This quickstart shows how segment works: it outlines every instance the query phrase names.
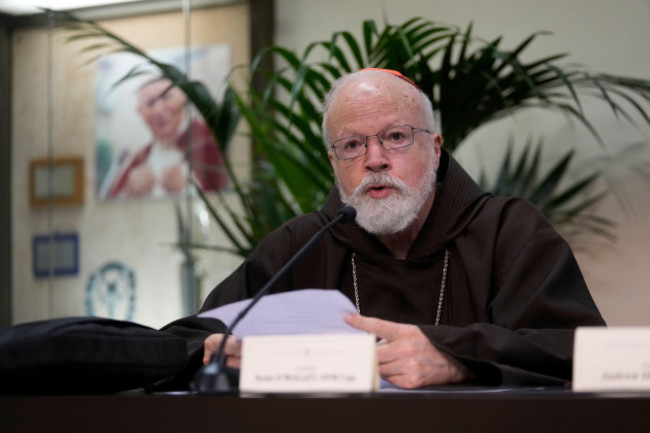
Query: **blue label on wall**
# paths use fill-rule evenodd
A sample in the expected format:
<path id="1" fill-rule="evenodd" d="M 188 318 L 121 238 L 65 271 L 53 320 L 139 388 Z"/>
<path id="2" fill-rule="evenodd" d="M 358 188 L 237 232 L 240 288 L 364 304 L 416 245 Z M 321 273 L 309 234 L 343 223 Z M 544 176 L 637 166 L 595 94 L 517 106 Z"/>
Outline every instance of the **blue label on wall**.
<path id="1" fill-rule="evenodd" d="M 50 235 L 37 235 L 33 237 L 32 248 L 32 253 L 33 273 L 35 277 L 64 276 L 68 276 L 77 275 L 79 270 L 79 246 L 78 235 L 75 233 L 61 234 L 57 233 Z"/>

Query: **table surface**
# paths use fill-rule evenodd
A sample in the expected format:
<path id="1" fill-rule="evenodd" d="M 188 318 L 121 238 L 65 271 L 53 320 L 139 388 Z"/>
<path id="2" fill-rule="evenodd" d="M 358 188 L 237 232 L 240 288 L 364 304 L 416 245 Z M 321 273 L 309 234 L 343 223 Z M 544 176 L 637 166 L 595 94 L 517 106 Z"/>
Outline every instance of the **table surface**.
<path id="1" fill-rule="evenodd" d="M 97 396 L 0 396 L 0 432 L 149 432 L 337 432 L 466 432 L 607 432 L 611 433 L 634 432 L 650 433 L 650 393 L 577 393 L 557 388 L 455 388 L 451 387 L 425 391 L 337 395 L 200 395 L 181 393 L 147 394 L 139 392 Z"/>

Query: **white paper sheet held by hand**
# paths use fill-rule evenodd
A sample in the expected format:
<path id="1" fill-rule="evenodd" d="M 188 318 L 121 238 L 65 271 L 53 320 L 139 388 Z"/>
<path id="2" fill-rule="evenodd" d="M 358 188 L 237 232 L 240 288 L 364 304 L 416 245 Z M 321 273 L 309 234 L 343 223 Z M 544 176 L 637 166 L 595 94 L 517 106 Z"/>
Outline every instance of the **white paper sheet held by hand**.
<path id="1" fill-rule="evenodd" d="M 356 313 L 356 309 L 350 300 L 337 290 L 315 289 L 304 289 L 288 292 L 268 295 L 262 298 L 235 327 L 233 334 L 238 338 L 255 335 L 327 334 L 356 333 L 364 332 L 348 326 L 343 319 L 344 315 L 350 313 Z M 198 317 L 218 319 L 229 326 L 234 319 L 251 301 L 245 300 L 225 305 L 202 313 Z"/>

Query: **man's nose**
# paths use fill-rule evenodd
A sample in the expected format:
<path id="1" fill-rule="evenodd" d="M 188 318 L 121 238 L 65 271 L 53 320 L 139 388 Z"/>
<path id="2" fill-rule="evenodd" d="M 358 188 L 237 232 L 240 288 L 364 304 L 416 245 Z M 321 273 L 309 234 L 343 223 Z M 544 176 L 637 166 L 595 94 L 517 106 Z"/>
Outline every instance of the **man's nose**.
<path id="1" fill-rule="evenodd" d="M 154 111 L 158 112 L 162 110 L 164 106 L 165 105 L 163 100 L 161 98 L 157 98 L 151 102 L 150 107 L 151 110 Z"/>
<path id="2" fill-rule="evenodd" d="M 380 139 L 376 136 L 369 136 L 367 139 L 365 161 L 366 168 L 370 171 L 387 171 L 390 167 L 390 160 L 387 151 L 384 149 Z"/>

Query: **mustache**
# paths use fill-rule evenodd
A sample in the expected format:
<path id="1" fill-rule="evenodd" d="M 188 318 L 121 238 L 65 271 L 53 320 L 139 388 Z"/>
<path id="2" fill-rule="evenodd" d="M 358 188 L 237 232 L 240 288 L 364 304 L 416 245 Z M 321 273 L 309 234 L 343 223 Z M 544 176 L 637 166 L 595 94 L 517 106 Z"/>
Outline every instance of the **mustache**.
<path id="1" fill-rule="evenodd" d="M 375 186 L 379 185 L 394 188 L 396 192 L 402 194 L 408 192 L 408 187 L 402 180 L 387 173 L 373 173 L 365 176 L 362 181 L 357 187 L 350 198 L 353 199 L 357 198 L 364 194 L 369 187 Z"/>

